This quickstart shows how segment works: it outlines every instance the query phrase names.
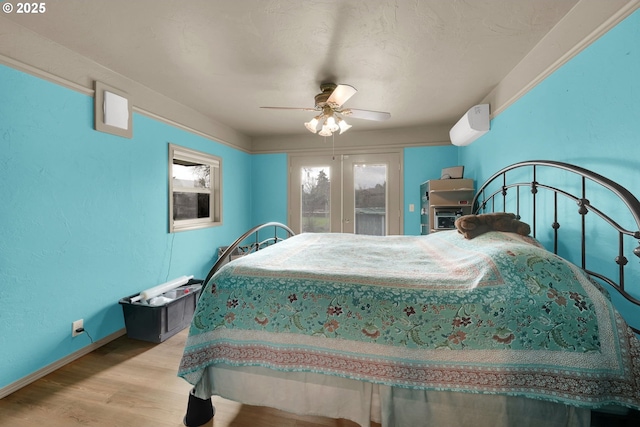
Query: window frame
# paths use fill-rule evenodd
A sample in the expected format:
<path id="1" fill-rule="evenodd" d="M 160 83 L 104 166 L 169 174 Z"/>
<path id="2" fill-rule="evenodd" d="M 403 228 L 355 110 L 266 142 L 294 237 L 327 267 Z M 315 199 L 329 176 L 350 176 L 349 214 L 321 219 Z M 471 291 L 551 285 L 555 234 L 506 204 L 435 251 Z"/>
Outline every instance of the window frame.
<path id="1" fill-rule="evenodd" d="M 221 181 L 222 173 L 222 159 L 217 156 L 169 143 L 168 171 L 169 191 L 169 206 L 168 213 L 170 233 L 213 227 L 222 224 L 222 185 Z M 174 192 L 188 192 L 202 194 L 209 194 L 209 217 L 199 218 L 179 220 L 174 220 Z M 202 188 L 182 187 L 174 186 L 173 171 L 174 160 L 189 162 L 206 165 L 210 166 L 209 180 L 210 178 L 209 188 Z"/>

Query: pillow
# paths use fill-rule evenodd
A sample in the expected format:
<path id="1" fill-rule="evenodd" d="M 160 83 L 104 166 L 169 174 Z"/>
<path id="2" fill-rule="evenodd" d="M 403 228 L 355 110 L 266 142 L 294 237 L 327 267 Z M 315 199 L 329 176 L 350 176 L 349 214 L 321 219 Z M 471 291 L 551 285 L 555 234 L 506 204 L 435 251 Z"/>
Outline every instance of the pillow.
<path id="1" fill-rule="evenodd" d="M 459 217 L 455 222 L 455 226 L 459 232 L 467 239 L 471 239 L 489 231 L 496 231 L 513 232 L 525 236 L 529 235 L 531 230 L 529 225 L 516 219 L 516 215 L 512 213 L 497 212 L 492 213 L 473 215 L 467 215 Z"/>

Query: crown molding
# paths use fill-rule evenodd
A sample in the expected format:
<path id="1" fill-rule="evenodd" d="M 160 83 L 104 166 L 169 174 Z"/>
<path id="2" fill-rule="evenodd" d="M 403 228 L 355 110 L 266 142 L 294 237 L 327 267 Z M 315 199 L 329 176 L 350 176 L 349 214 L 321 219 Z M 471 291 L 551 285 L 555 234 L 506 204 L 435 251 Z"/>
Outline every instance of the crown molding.
<path id="1" fill-rule="evenodd" d="M 347 148 L 353 150 L 366 148 L 387 149 L 393 149 L 416 146 L 437 145 L 450 145 L 449 138 L 449 125 L 435 125 L 433 126 L 426 126 L 391 129 L 384 129 L 376 131 L 350 131 L 344 134 L 330 137 L 324 137 L 308 132 L 302 135 L 282 135 L 270 137 L 263 137 L 254 139 L 252 154 L 280 153 L 294 153 L 316 151 L 320 148 L 324 150 L 335 150 Z"/>
<path id="2" fill-rule="evenodd" d="M 580 0 L 569 12 L 514 68 L 482 101 L 491 105 L 491 118 L 496 117 L 530 90 L 615 26 L 635 11 L 640 7 L 640 0 L 610 0 L 604 1 Z"/>

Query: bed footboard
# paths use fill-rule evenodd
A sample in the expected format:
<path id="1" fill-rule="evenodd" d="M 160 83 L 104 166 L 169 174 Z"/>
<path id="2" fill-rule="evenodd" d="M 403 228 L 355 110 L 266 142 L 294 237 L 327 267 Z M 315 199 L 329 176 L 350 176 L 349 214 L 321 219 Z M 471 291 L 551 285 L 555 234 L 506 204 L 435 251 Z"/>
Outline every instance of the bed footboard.
<path id="1" fill-rule="evenodd" d="M 211 269 L 203 283 L 206 285 L 219 268 L 227 262 L 231 255 L 237 252 L 238 248 L 242 248 L 242 254 L 245 255 L 272 245 L 296 234 L 287 226 L 278 222 L 269 222 L 254 227 L 249 230 L 239 237 L 229 246 L 225 249 Z M 184 425 L 190 427 L 203 425 L 212 419 L 215 413 L 211 398 L 207 399 L 201 399 L 194 395 L 194 390 L 192 389 L 189 395 L 186 414 L 183 420 Z M 265 230 L 273 228 L 273 234 L 264 239 Z M 254 241 L 248 244 L 244 243 L 254 234 Z"/>
<path id="2" fill-rule="evenodd" d="M 254 227 L 247 231 L 226 248 L 220 256 L 209 272 L 203 284 L 206 285 L 212 277 L 219 269 L 223 265 L 229 260 L 231 255 L 237 253 L 238 249 L 254 234 L 254 241 L 246 245 L 242 246 L 242 254 L 245 255 L 264 248 L 290 237 L 296 234 L 287 226 L 278 222 L 268 222 Z M 267 229 L 273 229 L 273 234 L 261 239 Z M 287 237 L 282 237 L 284 235 Z"/>

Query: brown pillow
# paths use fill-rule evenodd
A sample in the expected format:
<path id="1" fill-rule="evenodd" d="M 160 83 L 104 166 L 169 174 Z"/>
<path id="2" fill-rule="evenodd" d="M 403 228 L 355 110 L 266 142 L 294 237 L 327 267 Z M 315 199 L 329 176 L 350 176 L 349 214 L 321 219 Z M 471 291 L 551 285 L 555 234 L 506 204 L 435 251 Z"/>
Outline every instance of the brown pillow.
<path id="1" fill-rule="evenodd" d="M 513 232 L 522 235 L 528 235 L 531 231 L 529 225 L 517 219 L 515 214 L 511 213 L 504 213 L 499 212 L 474 215 L 467 215 L 460 217 L 455 221 L 455 225 L 459 233 L 463 234 L 466 239 L 471 239 L 489 231 L 496 231 Z"/>

